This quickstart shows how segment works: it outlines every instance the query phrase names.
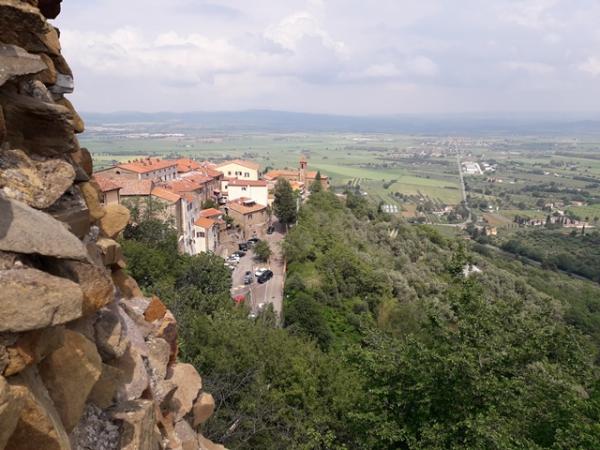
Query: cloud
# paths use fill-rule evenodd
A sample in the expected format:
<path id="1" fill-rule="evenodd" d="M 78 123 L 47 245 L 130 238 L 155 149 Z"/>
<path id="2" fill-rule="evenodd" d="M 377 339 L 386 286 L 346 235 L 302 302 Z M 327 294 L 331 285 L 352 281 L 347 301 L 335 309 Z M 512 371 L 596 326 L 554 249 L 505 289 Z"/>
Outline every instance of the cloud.
<path id="1" fill-rule="evenodd" d="M 349 113 L 433 111 L 437 112 L 493 109 L 540 109 L 545 99 L 553 99 L 552 107 L 566 109 L 593 109 L 600 67 L 600 50 L 600 30 L 595 22 L 600 15 L 598 0 L 462 0 L 456 3 L 445 0 L 281 0 L 217 0 L 173 0 L 167 3 L 157 0 L 74 0 L 67 2 L 56 23 L 61 28 L 63 51 L 75 70 L 77 81 L 76 102 L 82 100 L 82 109 L 210 109 L 271 108 Z M 119 92 L 107 101 L 105 90 Z"/>
<path id="2" fill-rule="evenodd" d="M 542 76 L 554 73 L 556 68 L 551 65 L 543 63 L 531 61 L 509 61 L 501 64 L 501 66 L 511 71 L 524 73 L 537 76 Z"/>
<path id="3" fill-rule="evenodd" d="M 592 76 L 596 77 L 600 76 L 600 58 L 592 56 L 578 66 L 579 70 Z"/>

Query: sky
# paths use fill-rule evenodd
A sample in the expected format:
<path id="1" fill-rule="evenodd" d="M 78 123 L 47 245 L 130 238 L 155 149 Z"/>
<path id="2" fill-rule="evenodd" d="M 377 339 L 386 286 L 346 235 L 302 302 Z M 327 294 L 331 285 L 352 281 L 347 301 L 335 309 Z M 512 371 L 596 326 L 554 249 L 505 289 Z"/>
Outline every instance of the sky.
<path id="1" fill-rule="evenodd" d="M 162 0 L 63 0 L 63 13 L 53 22 L 60 28 L 64 54 L 75 73 L 76 91 L 71 98 L 80 111 L 95 112 L 130 111 L 208 111 L 262 109 L 354 115 L 553 112 L 563 114 L 600 111 L 600 0 Z"/>

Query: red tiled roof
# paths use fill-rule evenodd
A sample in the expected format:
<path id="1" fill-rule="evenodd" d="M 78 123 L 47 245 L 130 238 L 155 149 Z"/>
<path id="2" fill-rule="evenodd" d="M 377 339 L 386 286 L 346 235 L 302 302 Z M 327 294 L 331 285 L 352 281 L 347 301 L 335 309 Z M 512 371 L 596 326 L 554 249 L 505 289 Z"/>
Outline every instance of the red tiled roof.
<path id="1" fill-rule="evenodd" d="M 244 204 L 244 199 L 239 199 L 234 202 L 230 202 L 227 206 L 232 210 L 239 213 L 244 215 L 261 211 L 266 209 L 266 206 L 254 203 L 250 205 Z"/>
<path id="2" fill-rule="evenodd" d="M 282 177 L 286 178 L 289 177 L 294 177 L 298 178 L 299 176 L 299 171 L 297 170 L 273 170 L 268 172 L 268 173 L 264 175 L 264 178 L 268 180 L 273 180 Z"/>
<path id="3" fill-rule="evenodd" d="M 186 180 L 199 184 L 200 185 L 202 185 L 208 183 L 214 180 L 214 177 L 206 175 L 197 171 L 195 171 L 186 175 L 181 179 Z M 218 171 L 219 175 L 223 175 L 219 172 Z"/>
<path id="4" fill-rule="evenodd" d="M 214 208 L 211 208 L 200 211 L 200 216 L 210 218 L 223 215 L 224 213 L 221 211 Z"/>
<path id="5" fill-rule="evenodd" d="M 217 222 L 211 219 L 205 217 L 201 217 L 195 221 L 195 225 L 202 228 L 207 229 L 208 229 L 214 226 Z"/>
<path id="6" fill-rule="evenodd" d="M 259 170 L 260 168 L 260 164 L 254 162 L 242 160 L 240 159 L 234 159 L 236 160 L 226 161 L 217 165 L 216 167 L 219 168 L 231 164 L 235 164 L 251 169 L 255 170 Z"/>
<path id="7" fill-rule="evenodd" d="M 264 180 L 245 180 L 235 179 L 231 181 L 230 181 L 228 185 L 231 186 L 248 186 L 263 187 L 267 187 L 268 183 Z"/>
<path id="8" fill-rule="evenodd" d="M 179 195 L 171 191 L 161 187 L 156 187 L 152 189 L 152 195 L 172 203 L 174 203 L 180 200 L 181 198 Z"/>
<path id="9" fill-rule="evenodd" d="M 202 184 L 192 179 L 185 178 L 180 180 L 171 181 L 166 183 L 162 183 L 161 186 L 168 190 L 172 191 L 178 194 L 193 192 L 197 190 L 202 189 Z"/>
<path id="10" fill-rule="evenodd" d="M 191 159 L 183 158 L 181 159 L 176 160 L 177 166 L 177 171 L 180 173 L 185 173 L 202 168 L 202 164 L 198 162 Z"/>
<path id="11" fill-rule="evenodd" d="M 127 179 L 123 178 L 118 181 L 122 188 L 120 192 L 121 196 L 148 196 L 151 194 L 153 183 L 151 180 L 141 180 Z"/>
<path id="12" fill-rule="evenodd" d="M 102 176 L 94 175 L 93 179 L 97 182 L 102 192 L 108 192 L 122 189 L 122 185 L 114 180 Z"/>
<path id="13" fill-rule="evenodd" d="M 147 173 L 152 171 L 164 169 L 170 167 L 177 166 L 177 162 L 173 160 L 162 160 L 158 158 L 147 158 L 131 161 L 132 162 L 118 164 L 117 167 L 126 170 L 137 173 Z"/>

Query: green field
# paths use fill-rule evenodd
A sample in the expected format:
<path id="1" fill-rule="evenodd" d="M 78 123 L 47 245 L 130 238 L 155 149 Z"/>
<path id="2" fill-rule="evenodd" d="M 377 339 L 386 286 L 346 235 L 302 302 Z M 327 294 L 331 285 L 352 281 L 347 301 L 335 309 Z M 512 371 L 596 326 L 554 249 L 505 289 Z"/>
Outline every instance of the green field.
<path id="1" fill-rule="evenodd" d="M 139 138 L 135 139 L 91 137 L 82 139 L 82 144 L 91 150 L 97 168 L 106 167 L 114 163 L 150 155 L 165 157 L 188 157 L 201 160 L 219 161 L 232 158 L 244 158 L 259 162 L 263 169 L 297 167 L 299 159 L 304 155 L 308 157 L 310 170 L 318 170 L 331 178 L 332 186 L 337 189 L 343 189 L 350 183 L 359 184 L 361 189 L 375 200 L 398 205 L 393 193 L 422 197 L 446 204 L 458 204 L 460 197 L 457 166 L 451 161 L 446 165 L 432 164 L 427 160 L 407 160 L 403 158 L 413 152 L 412 148 L 420 143 L 421 139 L 406 136 L 386 135 L 324 134 L 245 134 L 240 135 L 220 135 L 168 138 Z M 387 189 L 382 184 L 393 181 Z"/>

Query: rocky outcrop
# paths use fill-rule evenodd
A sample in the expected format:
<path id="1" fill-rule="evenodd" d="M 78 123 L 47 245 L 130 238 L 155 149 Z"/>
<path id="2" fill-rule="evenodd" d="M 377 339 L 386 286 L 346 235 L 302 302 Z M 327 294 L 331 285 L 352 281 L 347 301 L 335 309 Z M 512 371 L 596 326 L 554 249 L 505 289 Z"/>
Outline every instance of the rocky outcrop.
<path id="1" fill-rule="evenodd" d="M 0 0 L 0 319 L 0 450 L 121 450 L 188 450 L 220 448 L 196 432 L 215 410 L 213 396 L 203 391 L 201 378 L 192 365 L 178 363 L 177 324 L 174 316 L 157 297 L 147 298 L 127 272 L 118 238 L 129 221 L 129 210 L 118 205 L 102 206 L 100 189 L 92 179 L 93 165 L 89 151 L 79 147 L 76 134 L 85 131 L 84 122 L 65 95 L 73 91 L 73 74 L 60 52 L 59 32 L 46 20 L 60 14 L 61 0 Z"/>

